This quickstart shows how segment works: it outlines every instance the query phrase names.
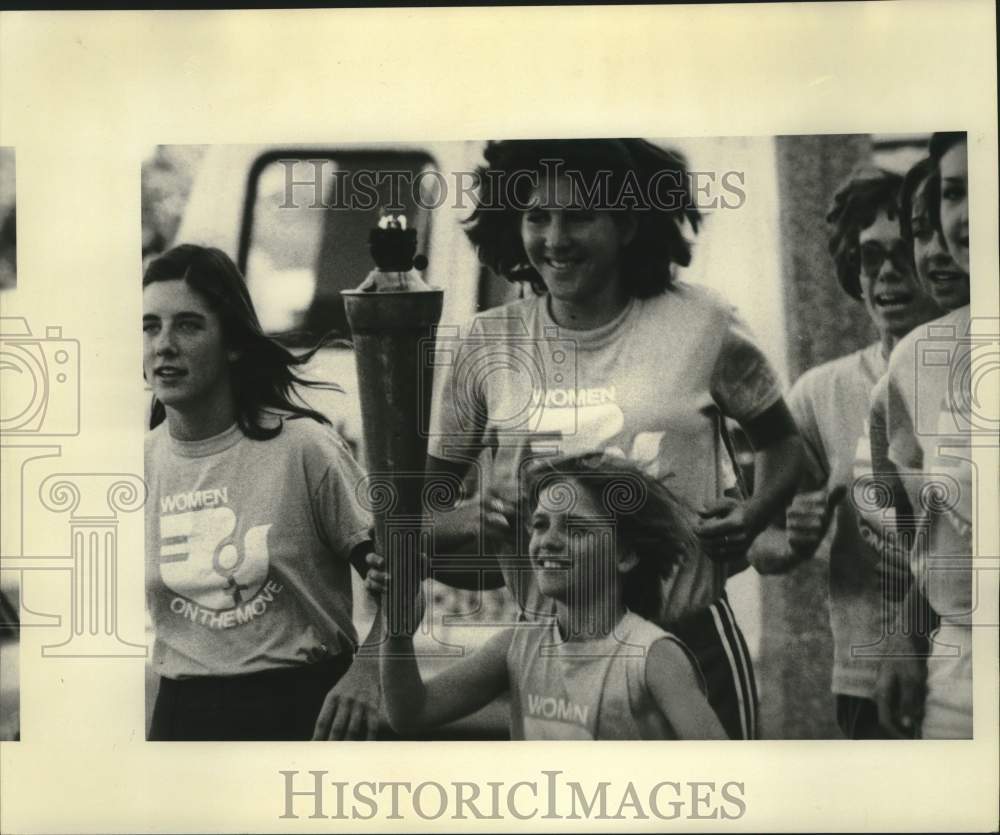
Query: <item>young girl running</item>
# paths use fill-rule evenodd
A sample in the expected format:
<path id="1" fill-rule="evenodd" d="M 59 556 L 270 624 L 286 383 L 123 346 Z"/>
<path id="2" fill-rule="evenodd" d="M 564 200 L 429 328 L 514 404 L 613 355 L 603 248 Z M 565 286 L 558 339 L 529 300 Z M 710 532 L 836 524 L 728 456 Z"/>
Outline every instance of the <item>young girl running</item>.
<path id="1" fill-rule="evenodd" d="M 555 616 L 549 621 L 524 622 L 496 634 L 478 651 L 425 683 L 420 677 L 411 638 L 421 619 L 422 601 L 418 599 L 404 635 L 389 636 L 383 647 L 380 670 L 388 719 L 397 732 L 412 732 L 447 723 L 478 710 L 504 691 L 511 691 L 511 739 L 724 739 L 726 734 L 704 695 L 700 672 L 681 641 L 641 616 L 657 611 L 661 578 L 692 548 L 692 536 L 667 489 L 622 460 L 594 453 L 548 460 L 527 475 L 524 495 L 531 506 L 529 552 L 539 590 L 555 602 Z M 378 590 L 394 580 L 375 569 L 368 574 L 369 589 Z"/>

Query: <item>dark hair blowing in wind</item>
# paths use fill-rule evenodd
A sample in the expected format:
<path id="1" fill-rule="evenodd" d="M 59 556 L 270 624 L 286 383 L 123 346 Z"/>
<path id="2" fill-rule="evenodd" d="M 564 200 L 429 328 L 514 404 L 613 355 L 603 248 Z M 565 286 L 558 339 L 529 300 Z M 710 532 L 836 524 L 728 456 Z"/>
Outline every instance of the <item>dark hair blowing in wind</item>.
<path id="1" fill-rule="evenodd" d="M 331 422 L 320 413 L 295 400 L 297 386 L 341 390 L 336 384 L 311 380 L 300 376 L 296 371 L 311 359 L 323 342 L 304 354 L 296 355 L 264 333 L 256 313 L 244 278 L 229 256 L 219 249 L 183 243 L 151 261 L 145 271 L 142 284 L 144 288 L 156 282 L 182 280 L 204 299 L 219 318 L 227 348 L 239 354 L 231 367 L 238 426 L 246 436 L 258 440 L 272 439 L 281 432 L 281 423 L 268 427 L 260 421 L 266 412 L 307 417 L 327 425 Z M 150 429 L 160 424 L 166 417 L 165 406 L 154 397 L 150 420 Z"/>

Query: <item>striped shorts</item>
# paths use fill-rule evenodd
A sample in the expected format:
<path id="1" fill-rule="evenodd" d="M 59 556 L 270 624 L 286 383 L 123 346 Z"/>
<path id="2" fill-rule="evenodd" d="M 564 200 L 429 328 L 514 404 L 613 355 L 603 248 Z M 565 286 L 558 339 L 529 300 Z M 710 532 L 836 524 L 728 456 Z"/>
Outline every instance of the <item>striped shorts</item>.
<path id="1" fill-rule="evenodd" d="M 685 643 L 697 660 L 706 683 L 708 700 L 731 739 L 757 739 L 758 696 L 748 647 L 725 594 L 706 608 L 670 625 L 668 629 Z"/>

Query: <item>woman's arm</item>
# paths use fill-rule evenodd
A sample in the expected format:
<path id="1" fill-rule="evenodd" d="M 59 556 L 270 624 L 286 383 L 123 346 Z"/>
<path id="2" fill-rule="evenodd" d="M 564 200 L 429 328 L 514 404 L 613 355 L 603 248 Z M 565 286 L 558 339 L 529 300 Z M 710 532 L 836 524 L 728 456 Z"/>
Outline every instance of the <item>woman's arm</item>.
<path id="1" fill-rule="evenodd" d="M 389 637 L 383 646 L 380 664 L 383 693 L 389 723 L 397 733 L 407 733 L 441 725 L 470 714 L 483 707 L 509 688 L 506 659 L 514 628 L 507 628 L 491 637 L 480 650 L 464 658 L 440 674 L 426 681 L 422 679 L 418 668 L 411 635 Z"/>
<path id="2" fill-rule="evenodd" d="M 648 650 L 646 661 L 646 684 L 658 708 L 681 739 L 729 739 L 698 683 L 692 664 L 684 652 L 673 640 L 662 638 L 653 643 Z"/>
<path id="3" fill-rule="evenodd" d="M 483 512 L 481 496 L 482 486 L 481 479 L 474 496 L 462 499 L 447 510 L 433 509 L 431 513 L 434 533 L 434 548 L 431 561 L 431 576 L 451 587 L 475 590 L 500 588 L 505 583 L 496 557 L 483 547 L 493 538 L 504 533 L 493 515 Z M 474 466 L 473 461 L 453 461 L 427 456 L 427 493 L 432 492 L 435 477 L 448 484 L 453 484 L 456 479 L 466 485 Z M 470 568 L 469 563 L 474 563 L 475 568 Z"/>
<path id="4" fill-rule="evenodd" d="M 771 517 L 786 506 L 793 495 L 799 480 L 803 461 L 803 449 L 796 425 L 783 398 L 754 419 L 747 421 L 742 425 L 755 452 L 755 464 L 754 493 L 747 505 L 747 510 L 754 535 L 764 528 Z"/>
<path id="5" fill-rule="evenodd" d="M 377 739 L 381 695 L 378 664 L 378 649 L 383 637 L 382 605 L 380 601 L 370 630 L 348 671 L 326 695 L 314 728 L 313 740 L 367 739 L 372 740 Z"/>
<path id="6" fill-rule="evenodd" d="M 464 589 L 496 588 L 504 585 L 496 564 L 482 546 L 485 540 L 481 509 L 481 503 L 484 486 L 480 461 L 484 448 L 489 414 L 488 398 L 483 387 L 486 375 L 478 374 L 482 355 L 475 354 L 482 342 L 470 335 L 477 330 L 474 322 L 463 329 L 466 337 L 448 345 L 454 361 L 439 368 L 441 374 L 435 382 L 431 426 L 425 470 L 427 481 L 425 492 L 435 506 L 429 509 L 434 525 L 432 576 L 448 585 Z M 455 498 L 449 507 L 445 501 L 433 500 Z"/>
<path id="7" fill-rule="evenodd" d="M 803 456 L 802 445 L 794 422 L 784 400 L 780 400 L 757 417 L 741 424 L 755 450 L 755 464 L 754 493 L 748 500 L 722 499 L 704 509 L 697 533 L 708 553 L 720 560 L 734 559 L 745 554 L 755 539 L 777 512 L 783 510 L 794 493 L 799 479 Z"/>
<path id="8" fill-rule="evenodd" d="M 788 572 L 813 555 L 823 538 L 833 516 L 832 508 L 842 497 L 839 492 L 829 492 L 830 465 L 817 414 L 816 391 L 828 386 L 822 368 L 808 371 L 795 382 L 785 401 L 799 431 L 803 449 L 802 465 L 795 495 L 789 507 L 771 517 L 769 526 L 756 537 L 748 554 L 748 560 L 760 574 L 775 574 Z"/>

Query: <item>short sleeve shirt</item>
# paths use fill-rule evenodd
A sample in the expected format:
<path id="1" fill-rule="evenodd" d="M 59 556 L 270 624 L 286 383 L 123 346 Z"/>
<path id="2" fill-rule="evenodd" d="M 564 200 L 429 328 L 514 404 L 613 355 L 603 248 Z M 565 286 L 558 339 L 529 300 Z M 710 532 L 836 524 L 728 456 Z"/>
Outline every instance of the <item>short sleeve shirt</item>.
<path id="1" fill-rule="evenodd" d="M 443 459 L 473 463 L 481 450 L 489 449 L 486 480 L 492 488 L 516 501 L 521 469 L 535 458 L 600 451 L 632 459 L 671 489 L 695 519 L 695 513 L 734 484 L 735 476 L 720 443 L 719 422 L 724 415 L 743 422 L 758 416 L 782 397 L 779 379 L 736 311 L 711 291 L 681 282 L 662 294 L 645 300 L 633 299 L 615 320 L 594 330 L 578 331 L 559 327 L 550 316 L 545 296 L 521 300 L 478 315 L 466 330 L 443 342 L 443 373 L 433 415 L 429 454 Z M 684 562 L 665 586 L 659 622 L 667 624 L 707 606 L 720 595 L 725 579 L 719 568 L 702 552 Z"/>
<path id="2" fill-rule="evenodd" d="M 236 425 L 217 436 L 191 443 L 170 438 L 165 422 L 149 433 L 146 440 L 146 599 L 155 631 L 153 669 L 168 678 L 241 674 L 319 661 L 327 656 L 352 651 L 357 638 L 353 624 L 349 553 L 369 536 L 370 518 L 355 496 L 364 475 L 335 431 L 307 418 L 286 418 L 279 436 L 262 442 L 247 438 Z"/>
<path id="3" fill-rule="evenodd" d="M 806 372 L 796 382 L 788 397 L 789 406 L 800 432 L 806 453 L 806 472 L 811 485 L 846 488 L 847 495 L 837 508 L 831 535 L 820 550 L 829 549 L 830 615 L 835 647 L 833 690 L 837 693 L 867 698 L 873 695 L 879 660 L 863 652 L 866 647 L 875 647 L 881 636 L 883 599 L 877 552 L 873 546 L 874 535 L 867 520 L 860 520 L 853 497 L 855 489 L 862 490 L 872 471 L 868 421 L 871 391 L 887 367 L 880 342 Z"/>

